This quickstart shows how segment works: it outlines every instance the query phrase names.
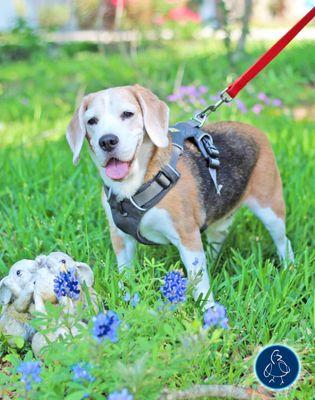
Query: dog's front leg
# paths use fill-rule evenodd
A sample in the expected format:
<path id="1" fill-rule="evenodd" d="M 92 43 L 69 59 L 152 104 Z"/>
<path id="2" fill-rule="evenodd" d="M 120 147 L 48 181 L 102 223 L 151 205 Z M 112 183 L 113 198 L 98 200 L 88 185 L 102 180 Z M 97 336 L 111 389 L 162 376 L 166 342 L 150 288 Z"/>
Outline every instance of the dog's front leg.
<path id="1" fill-rule="evenodd" d="M 116 256 L 118 267 L 119 273 L 121 273 L 125 267 L 130 267 L 135 253 L 136 245 L 136 240 L 131 236 L 126 234 L 117 228 L 114 223 L 112 215 L 111 209 L 107 200 L 104 190 L 102 190 L 102 204 L 105 210 L 110 227 L 110 234 L 113 247 Z"/>
<path id="2" fill-rule="evenodd" d="M 186 269 L 189 278 L 195 282 L 194 297 L 196 301 L 201 295 L 202 301 L 201 305 L 204 310 L 214 306 L 214 301 L 213 296 L 210 290 L 210 281 L 207 269 L 206 258 L 204 251 L 200 232 L 197 230 L 182 238 L 177 246 L 182 261 Z"/>
<path id="3" fill-rule="evenodd" d="M 123 271 L 125 267 L 131 267 L 136 248 L 136 240 L 132 237 L 119 230 L 117 227 L 112 224 L 110 226 L 110 234 L 113 247 L 116 257 L 118 266 L 119 274 Z"/>

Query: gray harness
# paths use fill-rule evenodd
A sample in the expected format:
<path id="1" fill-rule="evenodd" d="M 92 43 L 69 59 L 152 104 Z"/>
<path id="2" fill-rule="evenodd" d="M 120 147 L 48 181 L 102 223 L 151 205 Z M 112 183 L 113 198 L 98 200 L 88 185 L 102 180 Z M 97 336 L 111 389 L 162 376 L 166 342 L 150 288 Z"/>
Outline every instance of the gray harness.
<path id="1" fill-rule="evenodd" d="M 169 129 L 171 135 L 173 148 L 170 160 L 152 179 L 141 186 L 133 196 L 119 201 L 111 189 L 104 185 L 105 192 L 111 209 L 113 219 L 116 226 L 124 232 L 132 236 L 140 243 L 150 245 L 157 244 L 143 237 L 140 232 L 140 225 L 143 215 L 161 201 L 165 196 L 175 185 L 180 178 L 180 174 L 176 168 L 177 163 L 184 150 L 184 142 L 188 139 L 193 141 L 199 149 L 203 157 L 207 159 L 209 172 L 218 194 L 220 194 L 221 186 L 217 184 L 216 171 L 220 164 L 218 157 L 219 153 L 213 142 L 211 135 L 201 130 L 193 121 L 182 123 L 178 123 Z"/>

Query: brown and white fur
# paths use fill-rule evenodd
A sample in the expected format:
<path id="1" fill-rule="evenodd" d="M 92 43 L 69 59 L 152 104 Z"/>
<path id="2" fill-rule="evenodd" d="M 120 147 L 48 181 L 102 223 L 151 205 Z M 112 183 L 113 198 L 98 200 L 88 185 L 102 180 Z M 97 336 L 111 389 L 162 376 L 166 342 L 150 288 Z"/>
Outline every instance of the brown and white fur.
<path id="1" fill-rule="evenodd" d="M 145 214 L 141 222 L 141 234 L 146 238 L 160 244 L 172 243 L 179 251 L 181 259 L 190 277 L 200 276 L 196 281 L 195 298 L 203 296 L 205 308 L 212 306 L 213 302 L 200 229 L 207 224 L 206 237 L 217 253 L 226 236 L 234 213 L 240 206 L 245 205 L 261 220 L 268 230 L 276 246 L 280 258 L 285 261 L 293 261 L 293 254 L 290 242 L 286 237 L 285 222 L 285 204 L 283 199 L 281 179 L 271 147 L 266 136 L 258 129 L 252 126 L 235 122 L 222 122 L 206 126 L 204 130 L 210 132 L 220 152 L 221 166 L 218 172 L 218 183 L 223 185 L 220 196 L 216 194 L 204 162 L 193 144 L 187 144 L 186 150 L 177 165 L 181 178 L 160 203 Z M 139 85 L 113 88 L 87 95 L 75 113 L 67 131 L 67 139 L 73 153 L 73 160 L 76 165 L 85 137 L 89 144 L 90 152 L 104 183 L 121 199 L 132 196 L 143 183 L 153 177 L 169 160 L 172 148 L 168 132 L 168 107 L 151 92 Z M 116 254 L 119 270 L 131 264 L 134 255 L 136 244 L 135 239 L 119 230 L 114 223 L 109 205 L 103 192 L 102 201 L 110 226 L 110 230 L 113 247 Z M 110 179 L 106 172 L 106 167 L 112 158 L 128 163 L 128 174 L 122 179 Z M 107 151 L 101 148 L 99 143 L 101 136 L 109 134 L 115 135 L 119 141 L 113 150 Z"/>

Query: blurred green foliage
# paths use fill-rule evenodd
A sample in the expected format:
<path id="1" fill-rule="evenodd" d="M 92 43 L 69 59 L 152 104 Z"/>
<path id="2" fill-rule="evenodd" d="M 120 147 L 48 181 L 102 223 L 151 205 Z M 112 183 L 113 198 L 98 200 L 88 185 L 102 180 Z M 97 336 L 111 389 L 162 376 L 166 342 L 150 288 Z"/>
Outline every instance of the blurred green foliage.
<path id="1" fill-rule="evenodd" d="M 62 27 L 69 21 L 70 17 L 70 10 L 67 5 L 57 4 L 50 5 L 44 5 L 40 7 L 39 12 L 39 23 L 41 28 L 50 30 L 55 29 Z"/>
<path id="2" fill-rule="evenodd" d="M 0 33 L 0 62 L 3 62 L 12 60 L 27 59 L 40 52 L 44 48 L 44 43 L 40 37 L 26 22 L 23 18 L 19 18 L 16 23 L 15 26 L 10 33 Z"/>

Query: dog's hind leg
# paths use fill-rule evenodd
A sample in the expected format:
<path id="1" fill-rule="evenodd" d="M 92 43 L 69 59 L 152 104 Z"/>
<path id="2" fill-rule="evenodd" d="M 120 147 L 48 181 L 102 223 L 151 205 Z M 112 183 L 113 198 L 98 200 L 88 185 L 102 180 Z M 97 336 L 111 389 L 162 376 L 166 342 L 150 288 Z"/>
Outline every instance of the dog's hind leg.
<path id="1" fill-rule="evenodd" d="M 223 243 L 227 236 L 231 225 L 233 222 L 234 214 L 229 214 L 231 215 L 226 216 L 210 225 L 205 232 L 207 241 L 210 246 L 211 257 L 215 259 L 219 253 Z"/>
<path id="2" fill-rule="evenodd" d="M 278 216 L 274 209 L 273 210 L 272 205 L 268 206 L 262 206 L 257 199 L 250 197 L 244 202 L 249 208 L 261 221 L 269 232 L 272 238 L 277 249 L 278 254 L 281 261 L 294 263 L 294 256 L 291 244 L 289 240 L 286 235 L 286 229 L 284 217 Z M 277 206 L 279 207 L 279 203 Z"/>
<path id="3" fill-rule="evenodd" d="M 265 135 L 258 135 L 256 139 L 260 147 L 260 154 L 253 172 L 251 176 L 246 195 L 244 197 L 243 204 L 247 205 L 251 210 L 262 222 L 269 232 L 276 246 L 279 257 L 286 264 L 294 262 L 294 256 L 290 242 L 286 235 L 285 217 L 286 213 L 285 204 L 283 196 L 282 183 L 281 178 L 272 149 Z"/>

